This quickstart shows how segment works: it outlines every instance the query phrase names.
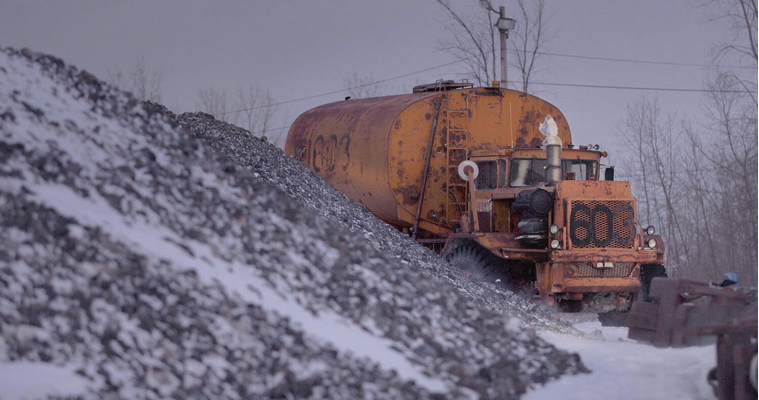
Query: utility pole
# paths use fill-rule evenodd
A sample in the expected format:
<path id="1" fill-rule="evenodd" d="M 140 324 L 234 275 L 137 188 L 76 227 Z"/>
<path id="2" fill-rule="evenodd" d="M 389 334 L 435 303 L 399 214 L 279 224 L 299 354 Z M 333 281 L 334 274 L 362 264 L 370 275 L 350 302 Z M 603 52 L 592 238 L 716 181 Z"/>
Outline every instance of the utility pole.
<path id="1" fill-rule="evenodd" d="M 507 62 L 507 54 L 506 41 L 508 37 L 508 32 L 515 27 L 516 22 L 514 19 L 505 17 L 505 6 L 499 6 L 499 18 L 496 24 L 500 34 L 500 50 L 501 72 L 501 87 L 506 88 L 508 83 Z"/>

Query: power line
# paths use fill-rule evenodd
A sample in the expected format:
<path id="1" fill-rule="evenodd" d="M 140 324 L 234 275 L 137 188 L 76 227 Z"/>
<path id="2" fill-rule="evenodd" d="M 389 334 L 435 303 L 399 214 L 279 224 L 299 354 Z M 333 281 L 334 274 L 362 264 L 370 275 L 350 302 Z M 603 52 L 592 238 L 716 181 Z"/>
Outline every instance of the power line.
<path id="1" fill-rule="evenodd" d="M 554 86 L 575 87 L 607 89 L 628 90 L 636 90 L 659 91 L 683 92 L 710 93 L 750 93 L 748 90 L 723 90 L 701 89 L 676 88 L 646 87 L 621 86 L 599 85 L 558 83 L 538 82 L 530 82 L 530 84 L 537 85 Z"/>
<path id="2" fill-rule="evenodd" d="M 538 54 L 552 56 L 583 59 L 605 61 L 633 63 L 677 66 L 700 67 L 713 67 L 713 65 L 704 64 L 686 63 L 673 62 L 651 61 L 642 60 L 624 59 L 610 58 L 589 56 L 561 54 L 557 53 L 539 52 L 535 52 Z M 724 68 L 747 69 L 756 69 L 756 66 L 720 66 Z"/>
<path id="3" fill-rule="evenodd" d="M 378 84 L 406 77 L 440 68 L 455 64 L 456 64 L 465 60 L 459 60 L 447 63 L 397 76 L 376 81 L 343 89 L 310 96 L 296 99 L 288 100 L 280 102 L 233 111 L 219 113 L 219 115 L 223 115 L 268 107 L 291 103 L 299 101 L 311 99 L 344 92 L 351 89 L 355 89 Z"/>
<path id="4" fill-rule="evenodd" d="M 282 130 L 290 128 L 290 125 L 286 126 L 284 126 L 275 128 L 271 128 L 259 131 L 251 132 L 249 132 L 253 135 L 264 134 L 268 132 L 270 132 Z"/>
<path id="5" fill-rule="evenodd" d="M 455 61 L 446 63 L 400 75 L 364 84 L 310 96 L 288 100 L 270 104 L 220 113 L 217 115 L 225 115 L 240 112 L 292 103 L 344 92 L 351 89 L 355 89 L 387 82 L 452 65 L 466 61 L 469 58 L 465 58 Z M 676 88 L 664 88 L 620 86 L 600 85 L 536 82 L 530 82 L 533 84 L 549 86 L 579 87 L 605 89 L 628 90 L 667 91 L 673 92 L 696 93 L 716 92 L 719 93 L 750 93 L 749 91 L 743 90 L 719 90 Z M 545 55 L 577 58 L 610 61 L 655 64 L 683 66 L 700 66 L 705 67 L 709 65 L 681 63 L 648 61 L 595 57 L 575 55 L 569 55 L 554 53 L 547 53 L 537 52 Z M 744 67 L 734 66 L 730 68 L 752 68 L 750 67 Z"/>

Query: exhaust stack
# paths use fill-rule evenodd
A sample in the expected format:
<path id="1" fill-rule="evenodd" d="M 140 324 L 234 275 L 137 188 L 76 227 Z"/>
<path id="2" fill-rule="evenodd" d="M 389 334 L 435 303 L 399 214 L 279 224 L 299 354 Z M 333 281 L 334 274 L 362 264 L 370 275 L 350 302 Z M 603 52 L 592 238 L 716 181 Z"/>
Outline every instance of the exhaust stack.
<path id="1" fill-rule="evenodd" d="M 561 150 L 562 142 L 558 135 L 558 128 L 554 120 L 550 115 L 546 115 L 544 122 L 541 125 L 539 129 L 546 137 L 542 143 L 543 147 L 546 151 L 547 155 L 547 160 L 546 181 L 548 186 L 553 186 L 560 181 L 562 177 L 561 166 Z"/>

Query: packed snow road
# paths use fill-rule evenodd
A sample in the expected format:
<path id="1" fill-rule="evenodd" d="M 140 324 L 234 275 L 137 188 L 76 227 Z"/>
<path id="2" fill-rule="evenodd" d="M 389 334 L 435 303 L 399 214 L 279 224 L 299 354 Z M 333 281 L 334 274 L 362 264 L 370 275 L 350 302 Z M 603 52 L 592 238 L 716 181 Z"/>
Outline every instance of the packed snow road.
<path id="1" fill-rule="evenodd" d="M 716 365 L 716 350 L 714 345 L 683 348 L 659 348 L 627 338 L 627 327 L 602 327 L 595 314 L 589 313 L 561 314 L 563 319 L 572 321 L 575 327 L 589 336 L 584 338 L 576 336 L 543 331 L 539 331 L 539 336 L 561 349 L 578 353 L 587 367 L 591 370 L 590 374 L 566 376 L 527 393 L 522 399 L 535 400 L 563 398 L 567 399 L 597 400 L 607 399 L 652 400 L 693 399 L 717 399 L 706 380 L 707 372 Z"/>

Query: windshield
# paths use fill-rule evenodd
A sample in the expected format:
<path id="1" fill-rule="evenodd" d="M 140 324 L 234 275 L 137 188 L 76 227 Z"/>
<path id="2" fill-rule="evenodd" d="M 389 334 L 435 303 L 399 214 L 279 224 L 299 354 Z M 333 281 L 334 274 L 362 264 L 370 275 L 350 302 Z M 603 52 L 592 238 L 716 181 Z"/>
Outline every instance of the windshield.
<path id="1" fill-rule="evenodd" d="M 547 163 L 546 159 L 530 158 L 532 159 L 512 159 L 509 179 L 511 187 L 538 186 L 546 182 L 545 175 Z M 580 180 L 586 180 L 597 179 L 596 173 L 597 169 L 597 162 L 593 160 L 562 160 L 562 169 L 563 179 Z"/>

